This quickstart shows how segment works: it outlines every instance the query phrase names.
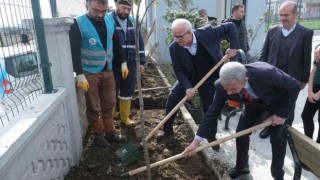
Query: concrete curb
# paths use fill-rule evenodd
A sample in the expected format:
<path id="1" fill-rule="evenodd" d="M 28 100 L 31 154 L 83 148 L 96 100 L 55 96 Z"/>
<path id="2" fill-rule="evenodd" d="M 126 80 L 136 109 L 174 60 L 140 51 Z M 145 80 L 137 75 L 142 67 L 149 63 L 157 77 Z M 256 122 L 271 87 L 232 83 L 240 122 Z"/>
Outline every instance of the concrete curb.
<path id="1" fill-rule="evenodd" d="M 222 179 L 216 168 L 215 168 L 213 164 L 214 157 L 213 159 L 214 153 L 214 151 L 210 148 L 208 148 L 201 151 L 205 158 L 207 166 L 209 166 L 213 171 L 215 175 L 218 180 L 222 180 Z M 183 104 L 180 108 L 180 111 L 184 119 L 188 124 L 194 135 L 195 135 L 198 129 L 198 125 L 197 125 L 189 112 Z M 166 78 L 165 76 L 158 65 L 156 65 L 157 70 L 161 77 L 165 83 L 167 87 L 171 87 L 172 86 Z M 209 141 L 206 140 L 202 141 L 202 144 L 207 144 L 208 142 Z M 152 59 L 155 63 L 155 60 L 152 56 Z"/>

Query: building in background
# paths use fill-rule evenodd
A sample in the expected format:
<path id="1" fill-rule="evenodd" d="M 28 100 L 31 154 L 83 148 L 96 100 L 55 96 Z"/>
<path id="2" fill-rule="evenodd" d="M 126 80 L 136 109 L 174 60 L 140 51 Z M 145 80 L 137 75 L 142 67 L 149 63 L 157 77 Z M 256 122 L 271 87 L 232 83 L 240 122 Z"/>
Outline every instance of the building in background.
<path id="1" fill-rule="evenodd" d="M 207 10 L 209 16 L 213 16 L 218 18 L 218 22 L 230 16 L 232 6 L 239 3 L 245 5 L 245 11 L 246 13 L 245 20 L 248 32 L 249 30 L 248 36 L 250 49 L 249 53 L 257 58 L 261 50 L 266 32 L 270 26 L 278 23 L 278 10 L 281 4 L 284 0 L 267 0 L 263 1 L 249 0 L 202 0 L 200 1 L 193 1 L 193 6 L 199 9 L 203 8 Z M 168 46 L 165 41 L 167 34 L 162 27 L 169 27 L 172 25 L 164 20 L 162 16 L 167 10 L 165 0 L 159 0 L 158 6 L 152 6 L 147 13 L 147 26 L 150 30 L 151 25 L 155 20 L 156 24 L 156 33 L 154 33 L 150 39 L 151 43 L 159 42 L 158 49 L 159 57 L 156 58 L 161 62 L 172 63 L 169 55 Z M 296 0 L 299 10 L 300 23 L 305 26 L 315 30 L 315 35 L 320 34 L 320 0 Z M 147 5 L 152 0 L 145 0 Z M 176 6 L 177 11 L 180 8 Z"/>
<path id="2" fill-rule="evenodd" d="M 258 29 L 257 27 L 260 23 L 260 18 L 263 17 L 267 9 L 267 5 L 266 1 L 242 0 L 228 0 L 224 1 L 218 0 L 203 0 L 194 2 L 194 7 L 200 9 L 205 8 L 207 11 L 209 16 L 217 17 L 219 23 L 220 22 L 227 17 L 229 17 L 231 13 L 231 7 L 235 4 L 240 3 L 245 5 L 246 9 L 246 16 L 245 20 L 247 26 L 251 26 L 253 29 L 257 29 L 256 34 L 255 40 L 251 44 L 251 49 L 250 53 L 258 54 L 262 47 L 263 41 L 265 34 L 263 27 Z M 159 56 L 157 60 L 166 63 L 171 63 L 168 48 L 168 44 L 165 43 L 165 39 L 168 34 L 162 28 L 166 26 L 171 26 L 171 24 L 165 21 L 162 16 L 166 11 L 166 5 L 164 0 L 159 0 L 159 6 L 152 6 L 151 9 L 147 13 L 147 24 L 150 25 L 156 20 L 156 26 L 157 31 L 153 35 L 150 40 L 154 43 L 159 42 L 158 51 Z M 147 5 L 151 0 L 146 0 Z"/>

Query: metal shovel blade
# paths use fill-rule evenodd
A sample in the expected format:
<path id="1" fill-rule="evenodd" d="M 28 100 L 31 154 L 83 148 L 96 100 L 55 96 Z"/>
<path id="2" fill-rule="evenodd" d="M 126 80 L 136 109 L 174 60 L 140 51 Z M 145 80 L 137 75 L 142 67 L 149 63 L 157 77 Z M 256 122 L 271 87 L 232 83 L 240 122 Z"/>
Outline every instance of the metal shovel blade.
<path id="1" fill-rule="evenodd" d="M 141 155 L 140 151 L 141 147 L 141 145 L 139 144 L 133 144 L 131 143 L 127 144 L 115 152 L 118 158 L 120 158 L 123 164 L 123 165 L 127 165 L 132 163 L 140 159 Z"/>
<path id="2" fill-rule="evenodd" d="M 141 159 L 141 153 L 138 149 L 138 151 L 135 151 L 128 156 L 126 156 L 126 157 L 122 159 L 122 165 L 125 166 L 129 165 Z"/>

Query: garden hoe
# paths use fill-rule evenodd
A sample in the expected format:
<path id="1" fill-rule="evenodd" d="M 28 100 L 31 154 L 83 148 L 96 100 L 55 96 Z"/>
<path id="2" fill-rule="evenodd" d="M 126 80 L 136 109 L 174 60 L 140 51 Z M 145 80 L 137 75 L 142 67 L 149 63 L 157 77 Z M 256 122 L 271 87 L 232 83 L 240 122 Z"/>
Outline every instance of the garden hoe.
<path id="1" fill-rule="evenodd" d="M 226 137 L 224 137 L 213 142 L 209 143 L 205 145 L 200 146 L 194 151 L 198 152 L 204 149 L 214 146 L 232 139 L 235 138 L 251 133 L 256 130 L 264 128 L 271 125 L 273 123 L 272 122 L 269 117 L 264 123 L 252 127 L 242 131 L 236 133 Z M 186 155 L 184 155 L 181 153 L 177 155 L 171 157 L 154 163 L 150 165 L 150 168 L 158 167 L 158 166 L 175 161 L 184 157 L 186 157 Z M 142 167 L 132 170 L 121 175 L 121 179 L 129 177 L 142 172 L 146 170 L 148 168 L 145 166 L 143 167 Z"/>
<path id="2" fill-rule="evenodd" d="M 142 142 L 139 144 L 134 144 L 130 143 L 117 150 L 115 153 L 116 153 L 117 157 L 121 159 L 123 165 L 128 165 L 140 159 L 141 158 L 141 154 L 140 149 L 142 146 Z M 165 118 L 148 134 L 145 139 L 146 142 L 157 132 L 172 115 L 188 100 L 188 96 L 186 95 L 171 111 L 169 114 L 167 114 Z M 229 59 L 228 55 L 225 55 L 205 76 L 199 81 L 193 89 L 195 91 L 201 86 L 220 65 Z"/>

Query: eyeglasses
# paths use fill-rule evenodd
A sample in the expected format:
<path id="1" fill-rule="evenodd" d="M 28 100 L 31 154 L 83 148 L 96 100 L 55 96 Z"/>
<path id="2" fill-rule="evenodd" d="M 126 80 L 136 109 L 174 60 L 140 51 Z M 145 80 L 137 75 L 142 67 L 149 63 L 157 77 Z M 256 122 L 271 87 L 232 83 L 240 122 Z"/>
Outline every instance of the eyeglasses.
<path id="1" fill-rule="evenodd" d="M 189 31 L 188 31 L 182 35 L 174 35 L 172 34 L 173 37 L 178 39 L 182 39 Z"/>
<path id="2" fill-rule="evenodd" d="M 99 14 L 105 14 L 107 12 L 107 8 L 106 10 L 99 10 L 95 8 L 92 7 L 90 3 L 88 3 L 90 7 L 93 11 L 94 13 Z"/>

